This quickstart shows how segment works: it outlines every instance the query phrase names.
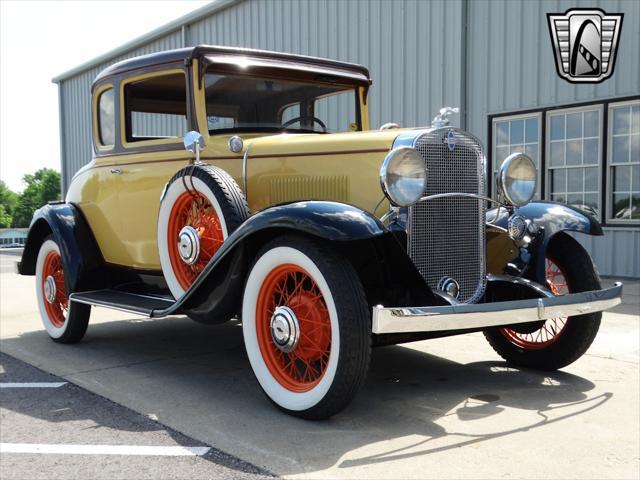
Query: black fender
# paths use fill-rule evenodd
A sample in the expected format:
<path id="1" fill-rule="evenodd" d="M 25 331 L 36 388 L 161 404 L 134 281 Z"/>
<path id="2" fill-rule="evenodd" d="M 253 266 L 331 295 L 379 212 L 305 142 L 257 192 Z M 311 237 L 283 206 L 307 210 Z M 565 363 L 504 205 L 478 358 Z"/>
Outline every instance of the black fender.
<path id="1" fill-rule="evenodd" d="M 176 303 L 167 309 L 154 311 L 153 316 L 157 317 L 169 315 L 182 310 L 192 319 L 205 323 L 220 323 L 238 313 L 247 273 L 257 253 L 263 245 L 276 236 L 286 234 L 299 234 L 308 235 L 333 244 L 337 248 L 343 251 L 349 260 L 356 263 L 361 256 L 363 266 L 359 273 L 364 280 L 373 275 L 362 270 L 369 266 L 378 266 L 376 274 L 388 279 L 379 269 L 386 269 L 394 275 L 394 283 L 405 292 L 413 292 L 414 296 L 424 296 L 419 301 L 433 303 L 438 301 L 413 265 L 399 242 L 375 216 L 351 205 L 327 201 L 301 201 L 270 207 L 253 215 L 229 236 L 191 287 Z"/>
<path id="2" fill-rule="evenodd" d="M 45 238 L 49 235 L 53 236 L 60 249 L 65 275 L 65 284 L 68 292 L 75 292 L 103 287 L 100 273 L 103 267 L 104 262 L 99 248 L 86 220 L 78 208 L 72 204 L 59 202 L 45 205 L 35 212 L 30 225 L 25 246 L 21 260 L 17 265 L 18 273 L 25 275 L 35 275 L 36 262 L 39 250 Z"/>
<path id="3" fill-rule="evenodd" d="M 523 260 L 533 268 L 535 278 L 539 281 L 543 281 L 545 277 L 545 260 L 547 247 L 554 236 L 561 232 L 578 232 L 594 236 L 600 236 L 604 235 L 601 225 L 593 216 L 577 208 L 551 201 L 535 201 L 515 210 L 515 212 L 534 222 L 539 230 L 526 250 L 530 257 Z M 504 208 L 500 208 L 497 220 L 493 221 L 498 209 L 489 210 L 486 215 L 487 221 L 507 229 L 507 222 L 510 215 Z"/>

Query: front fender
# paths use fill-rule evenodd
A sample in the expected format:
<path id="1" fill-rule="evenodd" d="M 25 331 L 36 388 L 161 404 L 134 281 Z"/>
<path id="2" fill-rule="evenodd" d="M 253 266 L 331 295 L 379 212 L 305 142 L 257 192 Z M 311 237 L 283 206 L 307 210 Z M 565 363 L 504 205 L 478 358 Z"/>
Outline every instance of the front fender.
<path id="1" fill-rule="evenodd" d="M 535 276 L 539 282 L 545 279 L 545 265 L 546 251 L 549 243 L 556 234 L 569 231 L 582 233 L 595 236 L 600 236 L 604 234 L 600 223 L 591 215 L 577 208 L 551 201 L 536 201 L 519 208 L 515 212 L 534 222 L 539 227 L 539 231 L 527 249 L 532 257 L 526 262 L 534 268 Z M 509 214 L 505 209 L 501 207 L 497 220 L 491 223 L 507 229 Z M 492 221 L 496 216 L 497 209 L 488 210 L 486 217 L 488 221 Z"/>
<path id="2" fill-rule="evenodd" d="M 190 289 L 171 308 L 155 311 L 152 316 L 165 316 L 179 310 L 186 312 L 190 318 L 207 323 L 226 320 L 228 316 L 237 312 L 247 272 L 257 253 L 263 245 L 276 236 L 288 233 L 301 233 L 325 240 L 344 244 L 366 240 L 385 238 L 391 234 L 377 218 L 369 213 L 347 204 L 324 201 L 301 201 L 268 208 L 252 216 L 228 237 Z"/>
<path id="3" fill-rule="evenodd" d="M 18 273 L 25 275 L 35 275 L 36 262 L 40 247 L 46 237 L 51 234 L 59 246 L 65 272 L 65 280 L 67 291 L 72 292 L 96 288 L 100 286 L 98 281 L 100 276 L 96 274 L 104 264 L 103 259 L 96 241 L 84 217 L 78 208 L 72 204 L 64 203 L 52 203 L 42 207 L 35 212 L 31 223 L 21 261 L 18 264 Z"/>

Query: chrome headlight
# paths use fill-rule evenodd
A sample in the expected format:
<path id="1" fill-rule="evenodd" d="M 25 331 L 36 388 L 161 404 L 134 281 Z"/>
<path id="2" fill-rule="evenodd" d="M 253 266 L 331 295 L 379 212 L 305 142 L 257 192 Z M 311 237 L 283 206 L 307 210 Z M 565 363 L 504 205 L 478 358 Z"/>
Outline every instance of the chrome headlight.
<path id="1" fill-rule="evenodd" d="M 385 158 L 380 169 L 380 179 L 381 185 L 385 194 L 394 205 L 404 207 L 417 202 L 422 196 L 425 189 L 427 176 L 425 162 L 415 149 L 410 147 L 400 147 L 390 151 Z"/>
<path id="2" fill-rule="evenodd" d="M 497 181 L 498 191 L 501 193 L 508 203 L 517 207 L 523 206 L 531 201 L 536 192 L 537 184 L 537 172 L 534 163 L 531 158 L 521 153 L 514 153 L 507 157 L 500 168 Z"/>

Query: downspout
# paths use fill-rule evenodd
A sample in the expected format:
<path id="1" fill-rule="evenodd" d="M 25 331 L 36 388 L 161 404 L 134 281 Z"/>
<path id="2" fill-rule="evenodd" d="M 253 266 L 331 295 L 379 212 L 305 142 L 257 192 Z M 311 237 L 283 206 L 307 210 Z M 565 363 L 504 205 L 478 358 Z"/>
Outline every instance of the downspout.
<path id="1" fill-rule="evenodd" d="M 68 187 L 67 173 L 68 169 L 66 163 L 66 155 L 64 137 L 65 124 L 64 123 L 63 82 L 62 80 L 57 84 L 58 90 L 59 114 L 59 130 L 60 152 L 61 176 L 61 199 L 64 201 Z"/>
<path id="2" fill-rule="evenodd" d="M 469 69 L 467 51 L 468 53 L 468 26 L 469 6 L 470 0 L 463 0 L 461 10 L 461 61 L 460 96 L 460 128 L 464 130 L 468 130 L 467 87 L 467 81 Z"/>

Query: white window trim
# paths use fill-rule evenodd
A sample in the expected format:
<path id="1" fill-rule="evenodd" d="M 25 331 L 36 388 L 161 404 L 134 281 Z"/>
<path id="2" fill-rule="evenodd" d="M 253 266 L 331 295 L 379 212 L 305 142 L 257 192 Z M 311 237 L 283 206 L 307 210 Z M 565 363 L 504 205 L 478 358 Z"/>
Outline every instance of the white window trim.
<path id="1" fill-rule="evenodd" d="M 640 105 L 640 99 L 636 100 L 630 100 L 612 103 L 608 103 L 608 116 L 607 147 L 607 163 L 606 167 L 607 171 L 606 192 L 605 193 L 607 201 L 606 223 L 620 225 L 636 225 L 640 224 L 639 219 L 617 219 L 613 217 L 613 182 L 614 178 L 613 171 L 613 166 L 622 166 L 625 164 L 612 164 L 613 132 L 613 108 L 621 106 L 625 106 Z"/>
<path id="2" fill-rule="evenodd" d="M 537 194 L 542 198 L 541 194 L 542 190 L 542 147 L 542 111 L 535 111 L 533 112 L 495 117 L 492 118 L 492 128 L 491 136 L 492 142 L 492 161 L 491 170 L 489 173 L 490 177 L 491 191 L 496 192 L 497 155 L 497 143 L 496 124 L 499 122 L 530 119 L 535 118 L 538 123 L 538 132 L 537 139 L 538 153 L 537 164 L 538 162 Z M 525 140 L 526 138 L 526 125 L 525 127 Z"/>
<path id="3" fill-rule="evenodd" d="M 602 210 L 602 194 L 601 190 L 603 170 L 602 151 L 602 144 L 605 140 L 603 135 L 604 109 L 604 104 L 600 103 L 593 103 L 593 104 L 561 109 L 554 109 L 546 112 L 545 128 L 546 136 L 544 140 L 545 156 L 546 161 L 544 183 L 545 181 L 545 200 L 552 200 L 551 172 L 557 168 L 572 168 L 572 166 L 554 167 L 550 166 L 551 132 L 550 125 L 551 117 L 557 114 L 567 115 L 567 114 L 598 110 L 599 114 L 598 136 L 599 142 L 597 156 L 597 165 L 592 165 L 598 167 L 597 192 L 597 196 L 598 214 L 597 218 L 600 222 L 605 216 Z M 565 121 L 565 165 L 566 163 L 566 119 Z M 580 138 L 584 140 L 584 123 L 583 121 L 582 132 L 583 136 Z M 576 168 L 584 167 L 584 165 L 575 165 Z"/>

